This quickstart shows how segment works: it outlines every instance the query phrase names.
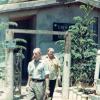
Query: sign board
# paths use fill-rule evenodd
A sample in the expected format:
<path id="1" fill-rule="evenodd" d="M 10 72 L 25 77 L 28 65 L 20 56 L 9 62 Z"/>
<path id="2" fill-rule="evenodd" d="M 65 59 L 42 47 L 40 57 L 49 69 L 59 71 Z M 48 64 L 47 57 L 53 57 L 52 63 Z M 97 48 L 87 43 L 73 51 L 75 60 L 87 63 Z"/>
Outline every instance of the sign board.
<path id="1" fill-rule="evenodd" d="M 54 22 L 53 25 L 53 31 L 57 31 L 64 32 L 68 30 L 69 26 L 74 25 L 71 23 L 62 23 Z M 53 41 L 63 40 L 64 39 L 64 35 L 53 35 Z"/>

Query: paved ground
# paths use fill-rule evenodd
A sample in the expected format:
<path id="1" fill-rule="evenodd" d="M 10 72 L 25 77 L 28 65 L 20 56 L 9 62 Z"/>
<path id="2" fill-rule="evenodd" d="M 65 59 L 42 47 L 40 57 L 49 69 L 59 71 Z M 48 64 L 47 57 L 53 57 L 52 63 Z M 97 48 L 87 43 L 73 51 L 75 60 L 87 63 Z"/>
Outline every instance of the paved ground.
<path id="1" fill-rule="evenodd" d="M 62 88 L 61 87 L 57 87 L 55 90 L 53 98 L 53 100 L 62 100 Z"/>
<path id="2" fill-rule="evenodd" d="M 53 98 L 53 100 L 62 100 L 62 88 L 61 87 L 57 87 L 55 90 Z M 22 93 L 21 97 L 18 96 L 17 95 L 15 100 L 27 100 L 26 97 L 27 93 L 24 86 L 23 88 L 22 86 Z M 0 89 L 0 100 L 6 100 L 5 97 L 6 97 L 6 93 L 2 91 L 5 89 Z"/>

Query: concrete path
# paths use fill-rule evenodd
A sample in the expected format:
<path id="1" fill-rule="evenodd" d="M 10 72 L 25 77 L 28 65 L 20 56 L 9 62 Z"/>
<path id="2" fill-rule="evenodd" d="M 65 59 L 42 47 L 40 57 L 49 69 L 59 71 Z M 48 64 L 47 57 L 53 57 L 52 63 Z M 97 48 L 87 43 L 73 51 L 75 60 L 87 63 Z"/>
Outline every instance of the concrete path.
<path id="1" fill-rule="evenodd" d="M 62 88 L 60 87 L 56 87 L 53 98 L 53 100 L 63 100 L 62 97 Z"/>
<path id="2" fill-rule="evenodd" d="M 54 92 L 53 100 L 63 100 L 62 97 L 62 88 L 60 87 L 56 87 L 55 91 Z M 17 94 L 16 97 L 16 99 L 14 100 L 27 100 L 26 97 L 27 93 L 25 89 L 27 88 L 24 86 L 22 86 L 22 94 L 20 98 Z M 6 100 L 5 97 L 6 97 L 6 93 L 2 90 L 0 88 L 0 100 Z"/>
<path id="3" fill-rule="evenodd" d="M 54 92 L 53 100 L 62 100 L 62 87 L 56 87 L 56 88 Z M 20 99 L 21 100 L 26 100 L 27 91 L 26 93 L 25 88 L 26 87 L 22 87 L 22 95 Z"/>

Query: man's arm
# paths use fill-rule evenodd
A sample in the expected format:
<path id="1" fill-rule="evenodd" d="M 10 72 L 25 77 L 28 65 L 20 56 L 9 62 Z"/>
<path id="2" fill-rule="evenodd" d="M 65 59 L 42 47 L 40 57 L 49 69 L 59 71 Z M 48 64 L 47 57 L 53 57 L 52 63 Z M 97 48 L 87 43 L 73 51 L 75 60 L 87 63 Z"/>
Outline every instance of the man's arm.
<path id="1" fill-rule="evenodd" d="M 58 80 L 61 76 L 61 71 L 59 66 L 58 71 Z"/>
<path id="2" fill-rule="evenodd" d="M 28 79 L 26 87 L 27 90 L 29 88 L 32 77 L 32 75 L 31 66 L 29 62 L 28 67 Z"/>
<path id="3" fill-rule="evenodd" d="M 31 76 L 28 76 L 28 81 L 26 87 L 26 91 L 28 91 L 30 86 L 31 78 L 32 80 Z"/>
<path id="4" fill-rule="evenodd" d="M 28 78 L 27 86 L 30 86 L 30 81 L 31 83 L 32 76 L 29 75 Z"/>
<path id="5" fill-rule="evenodd" d="M 45 91 L 45 96 L 48 97 L 50 92 L 49 89 L 49 75 L 48 73 L 45 77 L 45 82 L 46 86 Z"/>
<path id="6" fill-rule="evenodd" d="M 58 68 L 58 78 L 60 78 L 61 74 L 61 66 L 60 62 L 58 58 L 56 58 L 56 64 Z"/>
<path id="7" fill-rule="evenodd" d="M 49 74 L 45 76 L 46 88 L 46 90 L 49 90 Z"/>

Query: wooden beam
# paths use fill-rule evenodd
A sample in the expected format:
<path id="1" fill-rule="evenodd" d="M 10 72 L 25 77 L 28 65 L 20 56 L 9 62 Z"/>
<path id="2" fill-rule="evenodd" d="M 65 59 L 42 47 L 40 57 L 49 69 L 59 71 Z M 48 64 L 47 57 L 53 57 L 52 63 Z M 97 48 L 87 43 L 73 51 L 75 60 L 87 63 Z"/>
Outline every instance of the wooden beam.
<path id="1" fill-rule="evenodd" d="M 31 34 L 39 34 L 42 35 L 40 34 L 49 35 L 65 35 L 66 32 L 53 31 L 43 30 L 35 30 L 21 29 L 9 29 L 6 31 L 11 31 L 13 33 L 18 33 Z"/>

